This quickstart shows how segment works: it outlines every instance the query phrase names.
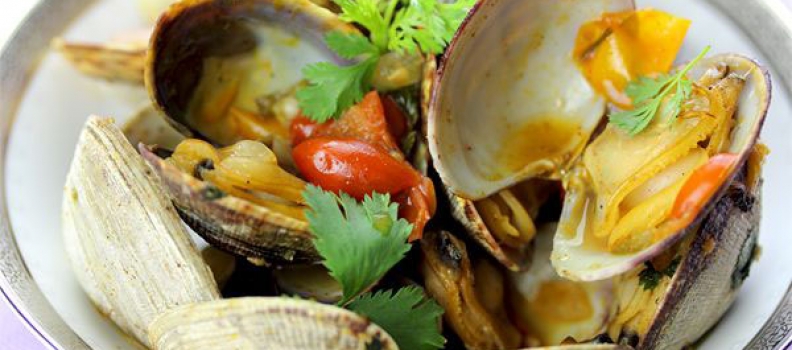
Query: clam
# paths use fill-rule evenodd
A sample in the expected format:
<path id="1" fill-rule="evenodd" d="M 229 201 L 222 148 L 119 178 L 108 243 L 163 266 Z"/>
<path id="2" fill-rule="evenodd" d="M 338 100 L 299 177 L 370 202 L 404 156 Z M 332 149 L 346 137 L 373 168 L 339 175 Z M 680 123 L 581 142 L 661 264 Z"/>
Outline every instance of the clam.
<path id="1" fill-rule="evenodd" d="M 382 329 L 365 318 L 352 312 L 336 307 L 298 299 L 259 297 L 250 297 L 215 301 L 185 306 L 162 314 L 149 327 L 151 342 L 160 350 L 193 349 L 276 349 L 293 350 L 338 349 L 360 350 L 365 349 L 399 349 L 393 339 Z"/>
<path id="2" fill-rule="evenodd" d="M 461 339 L 468 349 L 515 349 L 521 345 L 521 335 L 514 325 L 509 322 L 503 302 L 504 300 L 503 277 L 498 270 L 486 267 L 488 273 L 476 275 L 464 242 L 445 231 L 427 231 L 420 243 L 422 255 L 421 270 L 425 281 L 426 291 L 447 311 L 443 314 L 444 319 Z M 487 279 L 484 281 L 476 281 L 477 277 Z M 493 282 L 489 285 L 484 282 Z"/>
<path id="3" fill-rule="evenodd" d="M 185 228 L 170 204 L 169 197 L 159 188 L 159 182 L 120 131 L 113 124 L 113 119 L 91 117 L 82 132 L 65 186 L 62 209 L 63 234 L 67 251 L 81 285 L 101 312 L 109 317 L 125 331 L 143 343 L 149 345 L 146 331 L 149 324 L 157 315 L 176 306 L 218 299 L 219 293 L 211 272 L 202 259 Z"/>
<path id="4" fill-rule="evenodd" d="M 503 253 L 508 247 L 482 215 L 493 210 L 482 210 L 482 204 L 513 191 L 526 181 L 562 179 L 566 197 L 553 251 L 553 265 L 563 277 L 578 280 L 602 280 L 627 271 L 662 253 L 705 217 L 733 179 L 755 144 L 769 104 L 770 82 L 765 70 L 749 59 L 733 54 L 716 55 L 698 62 L 687 75 L 698 87 L 686 106 L 680 128 L 670 128 L 659 120 L 634 138 L 610 124 L 594 136 L 595 127 L 603 121 L 606 104 L 586 80 L 571 54 L 579 26 L 605 13 L 632 8 L 631 1 L 592 0 L 579 3 L 528 1 L 493 1 L 478 7 L 459 31 L 442 62 L 429 114 L 428 139 L 434 163 L 456 206 L 454 211 L 476 240 L 509 268 L 520 267 Z M 717 153 L 736 154 L 737 160 L 719 190 L 691 217 L 696 220 L 672 220 L 667 217 L 683 179 Z M 503 201 L 495 214 L 515 213 L 525 201 Z M 637 228 L 647 213 L 656 214 L 645 229 Z M 536 14 L 529 22 L 516 13 Z M 519 227 L 519 216 L 510 218 L 512 226 Z M 618 211 L 640 207 L 629 215 Z M 531 240 L 522 239 L 523 246 Z"/>
<path id="5" fill-rule="evenodd" d="M 641 133 L 632 136 L 605 121 L 606 109 L 614 110 L 591 87 L 576 64 L 572 50 L 579 25 L 600 17 L 603 13 L 633 8 L 631 1 L 601 1 L 563 2 L 495 0 L 481 2 L 464 24 L 441 62 L 428 117 L 428 142 L 433 161 L 455 207 L 455 215 L 478 243 L 506 267 L 513 270 L 528 266 L 529 254 L 519 254 L 533 243 L 534 255 L 548 253 L 531 234 L 532 227 L 504 214 L 519 212 L 519 206 L 504 199 L 504 191 L 511 192 L 532 181 L 554 181 L 564 188 L 565 197 L 549 258 L 557 276 L 573 283 L 611 283 L 615 310 L 606 328 L 609 335 L 641 348 L 679 348 L 697 340 L 728 308 L 750 265 L 760 221 L 761 161 L 765 146 L 757 143 L 770 100 L 771 85 L 768 73 L 756 62 L 736 54 L 719 54 L 698 61 L 686 75 L 694 87 L 675 120 L 662 112 Z M 531 236 L 515 244 L 500 236 L 486 217 L 505 220 L 522 235 Z M 700 188 L 687 181 L 710 169 L 721 169 L 715 180 Z M 686 187 L 709 190 L 687 207 L 689 197 L 680 195 Z M 639 284 L 642 275 L 659 275 L 660 283 L 653 289 Z M 500 197 L 502 203 L 490 210 L 481 205 Z M 678 261 L 670 265 L 668 256 Z M 517 201 L 525 209 L 525 201 Z"/>
<path id="6" fill-rule="evenodd" d="M 335 14 L 306 0 L 282 1 L 234 1 L 181 1 L 162 15 L 152 36 L 146 68 L 146 85 L 156 106 L 162 112 L 168 123 L 185 136 L 202 138 L 216 145 L 230 145 L 242 140 L 259 140 L 271 145 L 274 150 L 288 148 L 287 124 L 297 111 L 294 91 L 301 81 L 302 65 L 322 60 L 336 60 L 323 45 L 323 35 L 332 31 L 357 32 L 355 28 L 339 19 Z M 198 233 L 213 245 L 239 255 L 274 262 L 314 263 L 319 260 L 298 203 L 269 196 L 260 200 L 244 193 L 249 189 L 218 186 L 191 169 L 182 169 L 160 157 L 155 147 L 140 147 L 141 153 L 159 174 L 183 219 Z M 286 152 L 280 151 L 276 159 L 280 162 L 286 161 Z M 263 182 L 272 180 L 264 176 Z M 296 193 L 302 188 L 297 184 Z"/>
<path id="7" fill-rule="evenodd" d="M 300 195 L 305 183 L 288 173 L 294 173 L 288 129 L 291 121 L 299 112 L 295 92 L 303 84 L 300 70 L 306 64 L 321 61 L 342 61 L 324 47 L 324 35 L 333 31 L 358 33 L 355 27 L 339 19 L 336 14 L 307 0 L 268 1 L 235 1 L 201 0 L 181 2 L 173 6 L 160 18 L 150 43 L 145 75 L 147 88 L 155 105 L 174 128 L 186 136 L 197 139 L 179 145 L 173 154 L 153 145 L 140 148 L 142 154 L 160 176 L 182 218 L 198 233 L 212 244 L 232 253 L 277 264 L 318 262 L 320 257 L 314 249 L 303 212 L 305 207 Z M 400 69 L 392 63 L 399 62 L 390 56 L 387 64 L 376 67 L 377 83 L 388 89 L 432 80 L 435 70 L 434 57 L 410 59 L 418 65 Z M 240 158 L 229 160 L 226 156 L 244 148 L 252 150 L 272 166 L 267 168 L 278 177 L 250 172 L 260 164 Z M 417 139 L 409 156 L 425 172 L 428 159 L 425 145 Z M 190 160 L 178 162 L 174 159 L 188 153 Z M 410 90 L 428 96 L 428 85 L 422 90 Z M 228 181 L 217 180 L 224 170 Z M 420 115 L 420 105 L 416 103 L 415 116 Z M 244 181 L 237 175 L 246 171 Z M 228 146 L 214 151 L 214 146 Z M 261 141 L 254 146 L 250 140 Z"/>
<path id="8" fill-rule="evenodd" d="M 688 75 L 709 97 L 691 101 L 687 117 L 683 117 L 677 127 L 668 127 L 659 122 L 651 124 L 643 133 L 630 138 L 609 125 L 588 147 L 580 162 L 567 179 L 567 192 L 560 224 L 554 241 L 553 264 L 562 276 L 579 280 L 603 279 L 630 270 L 659 255 L 690 232 L 695 232 L 699 224 L 709 217 L 723 214 L 713 210 L 746 163 L 756 144 L 768 109 L 770 96 L 770 77 L 756 62 L 738 55 L 723 54 L 706 58 L 695 65 Z M 723 181 L 704 204 L 681 214 L 671 214 L 676 194 L 694 171 L 717 153 L 733 155 L 735 159 Z M 746 226 L 723 227 L 731 235 L 739 236 Z M 616 161 L 621 154 L 641 154 L 647 157 L 628 157 L 628 161 Z M 586 223 L 580 218 L 584 211 L 591 217 Z M 698 118 L 696 108 L 707 108 Z M 577 176 L 577 171 L 586 172 L 585 179 Z M 694 103 L 709 103 L 706 107 L 698 106 Z"/>
<path id="9" fill-rule="evenodd" d="M 325 46 L 324 35 L 332 31 L 358 32 L 353 26 L 339 19 L 337 15 L 307 0 L 273 1 L 242 1 L 194 0 L 181 2 L 172 6 L 160 17 L 151 39 L 145 71 L 146 86 L 154 102 L 164 113 L 175 128 L 187 136 L 208 139 L 220 145 L 228 145 L 259 133 L 272 133 L 277 120 L 269 115 L 259 115 L 258 98 L 285 92 L 301 82 L 301 68 L 308 63 L 338 60 Z"/>
<path id="10" fill-rule="evenodd" d="M 605 99 L 597 94 L 577 67 L 571 55 L 579 26 L 603 13 L 629 10 L 634 6 L 630 0 L 597 0 L 577 3 L 567 2 L 517 1 L 490 1 L 479 4 L 461 27 L 442 60 L 428 115 L 428 143 L 433 162 L 450 196 L 454 217 L 462 223 L 474 239 L 512 271 L 526 268 L 525 253 L 534 234 L 533 220 L 538 203 L 530 197 L 521 201 L 514 191 L 542 192 L 524 183 L 532 179 L 558 180 L 563 172 L 582 151 L 601 119 L 606 107 Z M 499 220 L 501 228 L 492 227 Z M 522 136 L 532 132 L 531 137 Z"/>

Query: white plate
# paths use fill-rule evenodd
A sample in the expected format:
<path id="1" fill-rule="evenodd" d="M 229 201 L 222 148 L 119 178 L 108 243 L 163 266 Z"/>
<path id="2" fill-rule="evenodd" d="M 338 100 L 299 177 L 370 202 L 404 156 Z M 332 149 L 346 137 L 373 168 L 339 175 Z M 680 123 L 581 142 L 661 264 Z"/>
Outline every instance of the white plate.
<path id="1" fill-rule="evenodd" d="M 12 129 L 7 151 L 5 184 L 11 225 L 24 261 L 40 289 L 64 321 L 89 345 L 98 349 L 132 349 L 130 342 L 110 322 L 97 313 L 81 290 L 71 270 L 61 243 L 60 216 L 61 191 L 80 128 L 88 115 L 95 114 L 115 117 L 121 122 L 149 99 L 142 89 L 106 83 L 87 78 L 75 71 L 58 54 L 50 53 L 44 59 L 33 79 L 22 102 Z M 768 319 L 792 280 L 792 256 L 789 252 L 792 242 L 789 200 L 792 196 L 792 108 L 788 92 L 775 73 L 773 100 L 762 138 L 772 149 L 765 171 L 764 215 L 760 243 L 763 249 L 761 259 L 755 264 L 733 308 L 701 345 L 701 349 L 730 349 L 744 347 Z M 684 0 L 638 1 L 640 7 L 651 6 L 694 20 L 680 57 L 690 59 L 706 45 L 713 45 L 712 53 L 735 52 L 754 57 L 764 64 L 768 62 L 746 34 L 726 16 L 708 2 Z M 140 18 L 134 0 L 105 0 L 89 8 L 64 35 L 68 38 L 86 41 L 106 41 L 119 34 L 145 28 L 148 24 Z"/>

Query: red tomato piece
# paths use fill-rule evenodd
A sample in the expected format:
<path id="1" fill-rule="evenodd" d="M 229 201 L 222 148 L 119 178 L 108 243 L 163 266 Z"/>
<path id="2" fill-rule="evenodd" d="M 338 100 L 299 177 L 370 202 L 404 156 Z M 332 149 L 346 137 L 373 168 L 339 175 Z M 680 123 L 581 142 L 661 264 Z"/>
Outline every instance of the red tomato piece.
<path id="1" fill-rule="evenodd" d="M 397 140 L 399 140 L 407 134 L 408 130 L 408 125 L 407 118 L 404 112 L 397 102 L 390 97 L 387 96 L 381 99 L 384 109 L 384 113 L 390 134 Z"/>
<path id="2" fill-rule="evenodd" d="M 701 211 L 708 200 L 713 196 L 720 186 L 726 179 L 738 159 L 738 155 L 725 153 L 713 156 L 707 163 L 695 170 L 684 184 L 676 198 L 675 203 L 673 207 L 671 217 L 678 219 L 692 219 Z"/>
<path id="3" fill-rule="evenodd" d="M 348 138 L 315 137 L 301 143 L 293 149 L 292 154 L 296 165 L 305 179 L 327 190 L 335 192 L 344 192 L 359 200 L 373 192 L 395 194 L 420 184 L 421 176 L 408 163 L 394 158 L 382 148 L 360 140 Z"/>
<path id="4" fill-rule="evenodd" d="M 297 145 L 307 139 L 315 137 L 330 136 L 336 138 L 351 138 L 366 142 L 384 149 L 393 156 L 403 159 L 397 143 L 389 131 L 382 102 L 376 91 L 372 91 L 366 95 L 360 103 L 349 108 L 338 120 L 330 121 L 322 124 L 318 124 L 305 117 L 299 117 L 294 119 L 291 125 L 292 144 Z"/>
<path id="5" fill-rule="evenodd" d="M 290 127 L 290 136 L 292 141 L 292 145 L 298 145 L 307 139 L 311 138 L 321 126 L 315 122 L 306 117 L 302 116 L 299 116 L 292 120 Z"/>
<path id="6" fill-rule="evenodd" d="M 413 229 L 408 239 L 409 243 L 422 238 L 425 225 L 434 214 L 436 210 L 436 201 L 433 183 L 428 177 L 422 177 L 420 186 L 415 186 L 403 192 L 394 198 L 395 202 L 399 203 L 399 216 L 413 224 Z"/>

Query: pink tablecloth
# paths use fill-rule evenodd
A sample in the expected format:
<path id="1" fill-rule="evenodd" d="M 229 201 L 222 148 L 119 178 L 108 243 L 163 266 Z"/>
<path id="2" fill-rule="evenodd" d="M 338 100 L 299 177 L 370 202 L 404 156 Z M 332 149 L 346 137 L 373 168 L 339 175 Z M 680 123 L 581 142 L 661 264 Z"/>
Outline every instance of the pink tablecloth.
<path id="1" fill-rule="evenodd" d="M 49 349 L 40 340 L 37 336 L 32 333 L 21 320 L 21 319 L 14 309 L 5 304 L 5 299 L 0 294 L 0 350 L 42 350 Z M 781 0 L 788 5 L 792 7 L 792 0 Z"/>

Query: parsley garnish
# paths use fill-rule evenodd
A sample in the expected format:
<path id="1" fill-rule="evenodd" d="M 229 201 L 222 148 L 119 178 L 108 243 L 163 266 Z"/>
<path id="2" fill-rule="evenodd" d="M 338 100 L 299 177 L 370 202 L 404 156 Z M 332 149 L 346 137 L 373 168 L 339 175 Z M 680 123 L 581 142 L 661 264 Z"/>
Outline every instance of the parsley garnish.
<path id="1" fill-rule="evenodd" d="M 367 197 L 360 203 L 343 192 L 340 196 L 309 184 L 303 195 L 311 209 L 306 214 L 311 232 L 314 236 L 314 245 L 324 259 L 323 263 L 328 269 L 333 277 L 341 284 L 343 291 L 342 305 L 346 304 L 375 283 L 389 270 L 402 259 L 410 248 L 407 238 L 413 227 L 406 220 L 397 218 L 398 205 L 390 202 L 390 195 L 375 193 Z"/>
<path id="2" fill-rule="evenodd" d="M 331 118 L 340 116 L 343 111 L 361 100 L 365 93 L 371 90 L 370 78 L 380 56 L 389 51 L 395 51 L 416 54 L 420 52 L 435 54 L 440 54 L 453 36 L 456 30 L 475 0 L 460 0 L 452 4 L 441 3 L 437 0 L 333 0 L 341 9 L 340 18 L 344 21 L 357 23 L 369 32 L 369 36 L 336 32 L 329 33 L 325 38 L 329 48 L 342 57 L 348 59 L 358 59 L 357 63 L 347 66 L 340 66 L 325 62 L 306 66 L 302 72 L 310 85 L 297 92 L 297 99 L 304 115 L 317 122 L 324 122 Z"/>
<path id="3" fill-rule="evenodd" d="M 373 294 L 368 293 L 361 296 L 348 305 L 349 309 L 357 313 L 368 317 L 371 321 L 380 326 L 393 337 L 400 349 L 409 349 L 424 350 L 439 349 L 443 347 L 445 340 L 439 331 L 439 318 L 443 314 L 443 310 L 434 300 L 426 298 L 422 290 L 414 286 L 400 289 L 395 294 L 391 291 L 381 291 Z"/>
<path id="4" fill-rule="evenodd" d="M 677 73 L 673 74 L 662 74 L 655 78 L 641 77 L 630 82 L 625 88 L 625 92 L 632 100 L 635 109 L 614 113 L 609 116 L 610 123 L 626 131 L 629 135 L 633 136 L 643 131 L 658 114 L 662 106 L 663 112 L 668 111 L 668 115 L 674 118 L 678 115 L 684 102 L 690 97 L 692 90 L 692 83 L 686 76 L 692 67 L 706 55 L 710 49 L 708 45 L 698 56 Z"/>

